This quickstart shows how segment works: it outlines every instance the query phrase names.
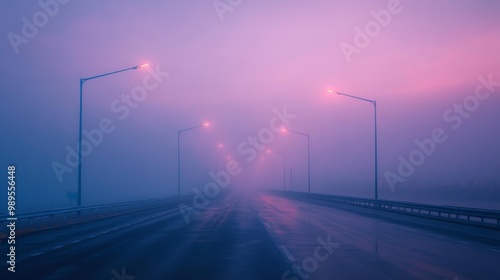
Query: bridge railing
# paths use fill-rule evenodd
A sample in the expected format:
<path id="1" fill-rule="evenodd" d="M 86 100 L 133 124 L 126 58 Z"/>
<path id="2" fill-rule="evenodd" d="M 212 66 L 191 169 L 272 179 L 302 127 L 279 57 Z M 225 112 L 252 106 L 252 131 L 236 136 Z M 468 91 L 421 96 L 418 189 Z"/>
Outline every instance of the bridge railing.
<path id="1" fill-rule="evenodd" d="M 305 197 L 358 206 L 368 208 L 422 217 L 442 220 L 484 227 L 500 229 L 500 211 L 482 209 L 447 206 L 438 206 L 426 204 L 406 202 L 360 198 L 332 195 L 311 193 L 293 192 L 275 191 L 273 192 L 288 196 Z"/>
<path id="2" fill-rule="evenodd" d="M 12 221 L 8 218 L 15 218 L 16 226 L 16 230 L 20 230 L 21 232 L 32 231 L 45 228 L 50 228 L 56 225 L 61 225 L 70 223 L 76 221 L 84 221 L 102 217 L 111 216 L 118 214 L 131 212 L 152 207 L 161 206 L 170 202 L 174 202 L 184 198 L 184 195 L 164 198 L 152 199 L 113 203 L 89 206 L 84 206 L 38 211 L 34 211 L 19 213 L 12 217 L 7 214 L 0 215 L 0 239 L 5 237 L 3 232 L 7 229 L 5 225 Z"/>

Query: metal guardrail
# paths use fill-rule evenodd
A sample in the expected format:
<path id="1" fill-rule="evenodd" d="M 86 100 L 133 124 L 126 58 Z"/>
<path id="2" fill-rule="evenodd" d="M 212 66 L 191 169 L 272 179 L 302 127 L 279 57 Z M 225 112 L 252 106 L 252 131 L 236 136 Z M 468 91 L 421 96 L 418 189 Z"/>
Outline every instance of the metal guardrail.
<path id="1" fill-rule="evenodd" d="M 174 196 L 172 197 L 124 202 L 105 204 L 90 206 L 85 206 L 38 211 L 34 211 L 16 214 L 15 216 L 16 222 L 20 223 L 27 222 L 31 225 L 37 220 L 43 221 L 45 218 L 60 217 L 67 219 L 73 217 L 87 217 L 98 216 L 98 214 L 104 214 L 119 213 L 123 211 L 132 211 L 142 209 L 149 207 L 153 207 L 162 205 L 171 201 L 177 201 L 185 196 Z M 1 228 L 0 232 L 5 229 L 4 223 L 8 223 L 8 218 L 12 218 L 8 214 L 0 215 L 0 224 Z"/>
<path id="2" fill-rule="evenodd" d="M 23 219 L 36 217 L 51 216 L 68 213 L 75 212 L 84 212 L 101 209 L 111 208 L 129 205 L 133 205 L 139 203 L 144 203 L 148 201 L 137 201 L 117 203 L 106 204 L 100 205 L 72 207 L 68 208 L 63 208 L 47 210 L 25 212 L 21 214 L 16 214 L 17 219 L 19 220 Z M 4 220 L 5 219 L 11 216 L 4 214 L 0 215 L 0 219 Z"/>
<path id="3" fill-rule="evenodd" d="M 379 200 L 341 196 L 321 194 L 296 192 L 273 191 L 273 192 L 288 196 L 305 197 L 352 205 L 379 210 L 393 212 L 421 217 L 448 221 L 491 228 L 500 229 L 500 211 L 492 210 L 447 206 L 437 206 L 425 204 L 384 200 Z"/>

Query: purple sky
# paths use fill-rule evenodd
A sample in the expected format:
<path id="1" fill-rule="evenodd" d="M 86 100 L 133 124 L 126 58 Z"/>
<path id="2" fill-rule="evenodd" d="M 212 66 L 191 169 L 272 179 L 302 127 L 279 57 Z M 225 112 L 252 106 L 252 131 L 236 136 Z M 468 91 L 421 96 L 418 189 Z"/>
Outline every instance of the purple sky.
<path id="1" fill-rule="evenodd" d="M 158 68 L 170 74 L 122 121 L 109 105 L 140 84 L 149 72 L 145 68 L 86 82 L 84 96 L 84 128 L 91 131 L 104 118 L 110 118 L 116 127 L 83 161 L 84 202 L 93 203 L 155 197 L 175 194 L 177 181 L 177 131 L 209 121 L 210 127 L 182 134 L 183 168 L 183 192 L 188 193 L 194 186 L 202 186 L 211 179 L 206 175 L 214 166 L 216 144 L 224 143 L 223 157 L 230 155 L 244 166 L 243 174 L 233 181 L 249 187 L 267 185 L 272 174 L 271 164 L 245 163 L 245 157 L 236 151 L 240 143 L 269 125 L 273 108 L 284 108 L 296 116 L 288 127 L 293 130 L 309 133 L 311 138 L 311 182 L 313 191 L 370 197 L 373 193 L 373 107 L 367 103 L 327 93 L 328 88 L 377 101 L 379 122 L 379 176 L 381 197 L 391 199 L 411 199 L 400 196 L 406 189 L 431 188 L 444 196 L 451 189 L 439 187 L 459 181 L 463 185 L 472 181 L 485 185 L 496 181 L 496 190 L 500 189 L 500 129 L 500 86 L 477 106 L 455 131 L 458 113 L 450 112 L 446 121 L 443 114 L 474 95 L 480 76 L 500 82 L 500 38 L 498 34 L 500 1 L 400 1 L 397 14 L 348 62 L 340 46 L 344 43 L 355 45 L 356 27 L 362 29 L 374 19 L 372 11 L 379 13 L 394 1 L 335 1 L 329 0 L 245 1 L 220 16 L 211 1 L 68 1 L 25 43 L 13 46 L 9 33 L 22 36 L 23 16 L 31 22 L 42 9 L 35 1 L 1 3 L 0 50 L 2 74 L 0 78 L 1 138 L 0 158 L 3 168 L 12 163 L 18 166 L 19 203 L 26 209 L 69 206 L 65 192 L 76 190 L 76 169 L 59 181 L 52 167 L 54 161 L 64 163 L 67 145 L 76 149 L 78 133 L 78 79 L 149 62 L 149 71 Z M 396 191 L 392 193 L 384 177 L 387 171 L 397 174 L 400 155 L 407 158 L 416 147 L 414 140 L 428 138 L 435 128 L 442 128 L 448 138 L 403 182 L 395 185 Z M 287 154 L 287 187 L 290 167 L 294 169 L 293 185 L 300 190 L 306 190 L 306 140 L 298 135 L 277 134 L 268 147 Z M 275 160 L 275 185 L 282 185 L 282 158 L 277 155 L 266 156 L 267 160 Z"/>

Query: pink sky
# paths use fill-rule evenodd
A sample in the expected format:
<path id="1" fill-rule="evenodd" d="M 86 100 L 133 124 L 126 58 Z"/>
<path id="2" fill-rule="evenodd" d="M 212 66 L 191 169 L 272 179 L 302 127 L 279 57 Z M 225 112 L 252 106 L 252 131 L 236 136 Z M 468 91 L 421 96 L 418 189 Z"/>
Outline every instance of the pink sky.
<path id="1" fill-rule="evenodd" d="M 406 155 L 415 148 L 414 139 L 428 137 L 434 128 L 443 127 L 451 137 L 411 178 L 417 181 L 500 181 L 498 160 L 500 133 L 498 126 L 500 99 L 497 92 L 480 106 L 458 131 L 452 131 L 442 117 L 444 112 L 474 92 L 480 76 L 493 75 L 494 80 L 500 80 L 500 39 L 498 35 L 500 3 L 496 1 L 401 1 L 402 11 L 392 17 L 391 23 L 348 63 L 339 47 L 342 42 L 353 43 L 355 26 L 362 28 L 373 19 L 370 12 L 385 9 L 390 1 L 334 1 L 328 0 L 246 1 L 225 14 L 222 22 L 210 1 L 156 1 L 73 1 L 66 5 L 16 54 L 6 36 L 0 43 L 2 75 L 0 79 L 2 112 L 16 119 L 15 123 L 3 121 L 1 128 L 15 134 L 2 143 L 4 157 L 24 165 L 34 177 L 26 180 L 31 189 L 41 185 L 60 195 L 75 188 L 75 171 L 59 184 L 53 173 L 50 163 L 64 158 L 66 145 L 76 145 L 78 113 L 78 79 L 146 62 L 153 67 L 157 65 L 171 74 L 118 128 L 86 161 L 86 185 L 107 185 L 109 194 L 121 193 L 118 185 L 128 185 L 130 190 L 119 199 L 126 199 L 127 195 L 141 193 L 132 186 L 144 182 L 123 170 L 142 170 L 150 187 L 142 190 L 144 196 L 173 193 L 176 182 L 176 131 L 209 120 L 213 125 L 210 132 L 197 131 L 186 136 L 187 162 L 196 163 L 191 172 L 202 175 L 186 182 L 193 185 L 203 183 L 212 156 L 204 151 L 222 141 L 235 152 L 238 144 L 267 125 L 273 108 L 286 107 L 298 116 L 289 127 L 310 133 L 313 162 L 313 182 L 319 190 L 330 191 L 333 184 L 340 193 L 349 194 L 360 184 L 362 194 L 371 195 L 373 159 L 373 113 L 371 105 L 325 93 L 328 88 L 379 101 L 380 172 L 397 168 L 399 154 Z M 84 123 L 90 130 L 103 117 L 113 116 L 108 104 L 141 82 L 146 72 L 141 70 L 90 82 L 85 89 Z M 1 4 L 2 17 L 1 34 L 21 33 L 22 17 L 30 18 L 41 8 L 34 2 Z M 289 152 L 290 166 L 297 170 L 297 185 L 305 184 L 303 139 L 277 137 L 270 147 Z M 107 172 L 112 180 L 98 177 Z"/>

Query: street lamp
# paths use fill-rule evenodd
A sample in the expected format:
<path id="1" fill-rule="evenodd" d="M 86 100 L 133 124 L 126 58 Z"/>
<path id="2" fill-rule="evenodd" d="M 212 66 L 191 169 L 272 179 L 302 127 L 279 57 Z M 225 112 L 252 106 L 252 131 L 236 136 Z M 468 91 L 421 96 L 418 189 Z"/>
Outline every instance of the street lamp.
<path id="1" fill-rule="evenodd" d="M 310 145 L 309 134 L 295 131 L 293 131 L 285 128 L 281 129 L 285 132 L 289 132 L 304 136 L 307 138 L 307 145 L 308 163 L 308 191 L 310 194 L 311 189 L 310 188 Z"/>
<path id="2" fill-rule="evenodd" d="M 274 189 L 275 181 L 275 174 L 274 161 L 268 157 L 264 155 L 262 155 L 259 159 L 258 165 L 261 166 L 263 170 L 262 169 L 261 175 L 263 179 L 263 188 L 265 188 L 265 183 L 267 179 L 267 176 L 269 173 L 270 168 L 268 167 L 271 166 L 272 168 L 272 173 L 270 173 L 272 175 L 272 179 L 269 180 L 272 181 L 272 185 L 271 189 Z M 267 154 L 272 152 L 270 150 L 266 150 Z"/>
<path id="3" fill-rule="evenodd" d="M 372 103 L 374 107 L 374 140 L 375 146 L 374 150 L 375 156 L 375 199 L 378 199 L 378 147 L 377 126 L 377 102 L 374 100 L 367 99 L 354 96 L 347 94 L 336 92 L 337 94 L 364 101 L 367 102 Z M 330 94 L 331 93 L 335 92 L 333 90 L 329 90 Z"/>
<path id="4" fill-rule="evenodd" d="M 275 153 L 280 155 L 283 156 L 283 189 L 285 192 L 285 188 L 286 182 L 285 184 L 286 172 L 285 164 L 286 160 L 286 156 L 285 153 L 275 151 L 267 150 L 268 153 Z"/>
<path id="5" fill-rule="evenodd" d="M 78 158 L 78 206 L 81 206 L 82 196 L 81 175 L 82 157 L 81 153 L 82 137 L 82 116 L 83 86 L 86 81 L 95 79 L 130 70 L 135 70 L 149 66 L 146 64 L 141 64 L 132 67 L 120 70 L 107 73 L 86 78 L 82 78 L 80 79 L 79 114 L 79 123 Z"/>
<path id="6" fill-rule="evenodd" d="M 195 129 L 209 126 L 209 123 L 204 123 L 204 124 L 192 127 L 178 131 L 178 172 L 178 195 L 182 194 L 181 193 L 181 171 L 180 152 L 180 136 L 182 132 L 184 132 Z"/>
<path id="7" fill-rule="evenodd" d="M 220 166 L 219 162 L 224 160 L 226 161 L 226 165 L 228 161 L 232 159 L 231 156 L 228 156 L 224 158 L 218 158 L 215 160 L 215 164 L 216 170 L 214 171 L 218 172 L 219 170 L 219 164 Z"/>
<path id="8" fill-rule="evenodd" d="M 214 148 L 210 150 L 216 150 L 215 157 L 215 168 L 214 172 L 217 172 L 218 170 L 218 165 L 219 165 L 218 163 L 220 159 L 221 158 L 217 157 L 217 149 L 219 149 L 219 151 L 225 146 L 221 143 L 222 144 L 219 144 Z"/>

